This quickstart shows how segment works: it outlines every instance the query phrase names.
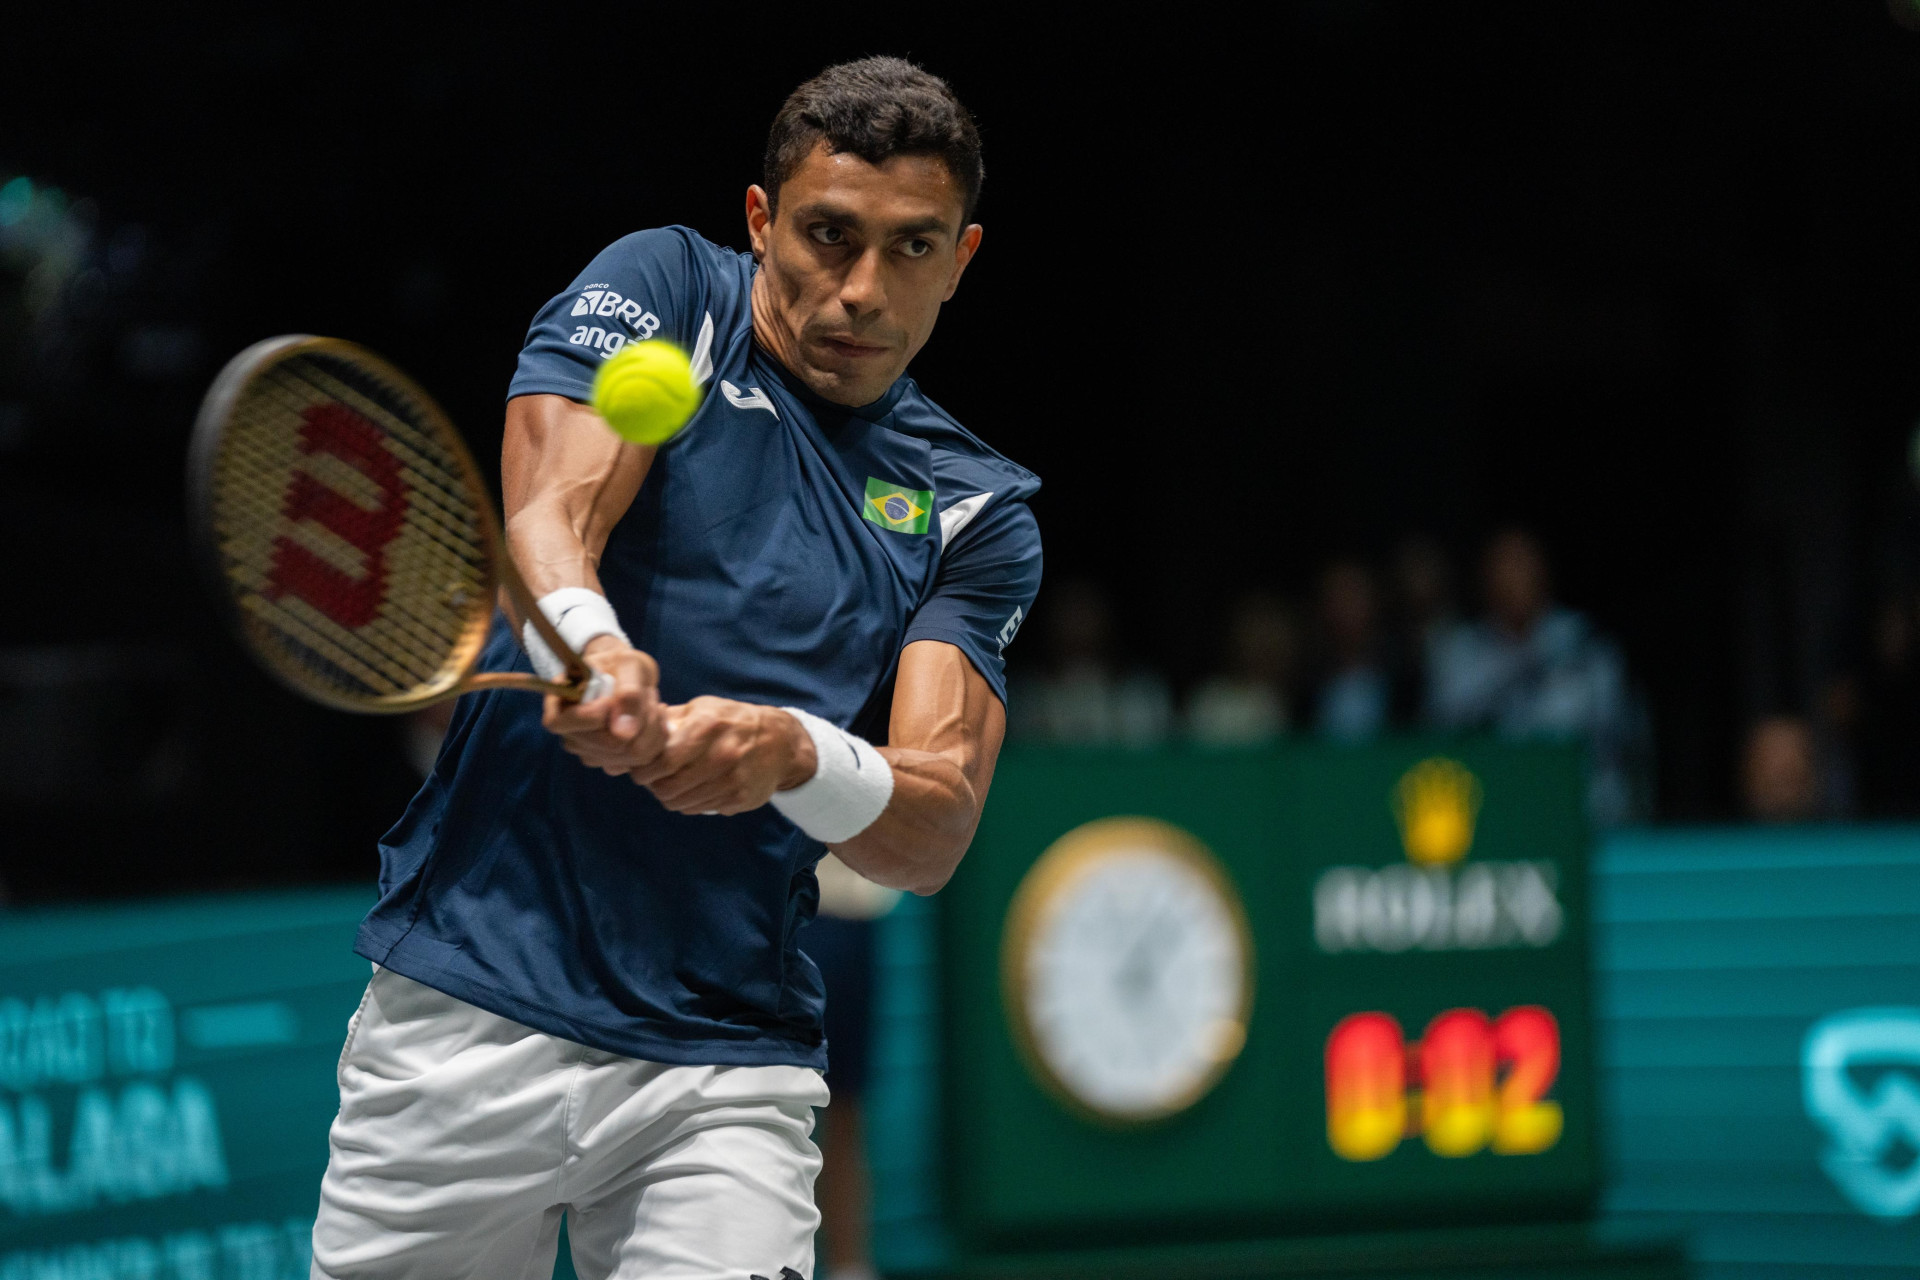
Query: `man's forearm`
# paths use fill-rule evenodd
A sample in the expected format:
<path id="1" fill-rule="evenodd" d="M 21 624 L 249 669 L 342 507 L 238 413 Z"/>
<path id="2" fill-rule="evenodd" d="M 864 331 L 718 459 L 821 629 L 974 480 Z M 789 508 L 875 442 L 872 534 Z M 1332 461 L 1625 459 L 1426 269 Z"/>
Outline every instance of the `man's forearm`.
<path id="1" fill-rule="evenodd" d="M 596 557 L 588 547 L 583 532 L 562 506 L 549 500 L 525 506 L 508 519 L 505 532 L 509 550 L 529 589 L 536 598 L 565 587 L 585 587 L 600 591 Z"/>
<path id="2" fill-rule="evenodd" d="M 536 598 L 566 586 L 599 590 L 598 562 L 612 529 L 630 506 L 650 466 L 654 450 L 624 443 L 607 429 L 592 409 L 554 395 L 531 395 L 509 401 L 502 457 L 502 475 L 506 514 L 505 535 L 514 562 Z"/>
<path id="3" fill-rule="evenodd" d="M 947 883 L 970 844 L 980 813 L 978 798 L 961 767 L 947 756 L 925 751 L 886 747 L 878 749 L 894 772 L 894 790 L 885 810 L 868 828 L 850 840 L 832 846 L 833 851 L 853 870 L 877 884 L 925 895 L 936 892 Z"/>

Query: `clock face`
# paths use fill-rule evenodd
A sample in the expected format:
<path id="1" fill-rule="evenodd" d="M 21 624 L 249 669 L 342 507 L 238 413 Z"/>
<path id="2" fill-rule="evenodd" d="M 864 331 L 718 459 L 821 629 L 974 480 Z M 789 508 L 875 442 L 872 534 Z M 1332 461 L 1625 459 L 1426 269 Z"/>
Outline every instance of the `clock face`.
<path id="1" fill-rule="evenodd" d="M 1196 1102 L 1220 1078 L 1242 1047 L 1251 999 L 1251 946 L 1238 896 L 1207 849 L 1177 828 L 1149 819 L 1110 819 L 1082 826 L 1053 845 L 1024 880 L 1010 912 L 1003 959 L 1009 1009 L 1027 1056 L 1047 1084 L 1079 1106 L 1109 1120 L 1140 1121 L 1168 1116 Z"/>

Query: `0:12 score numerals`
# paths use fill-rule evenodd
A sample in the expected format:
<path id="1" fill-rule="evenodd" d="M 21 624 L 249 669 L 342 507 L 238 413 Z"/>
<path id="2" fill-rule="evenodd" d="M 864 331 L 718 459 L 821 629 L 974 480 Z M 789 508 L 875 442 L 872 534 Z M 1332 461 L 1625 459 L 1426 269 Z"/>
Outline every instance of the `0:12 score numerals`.
<path id="1" fill-rule="evenodd" d="M 1368 1012 L 1345 1017 L 1328 1036 L 1325 1053 L 1328 1140 L 1336 1155 L 1351 1161 L 1378 1160 L 1393 1151 L 1404 1138 L 1418 1134 L 1436 1155 L 1461 1158 L 1490 1147 L 1496 1154 L 1534 1154 L 1553 1147 L 1564 1126 L 1560 1103 L 1544 1098 L 1559 1073 L 1560 1045 L 1557 1023 L 1548 1009 L 1521 1005 L 1493 1019 L 1477 1009 L 1451 1009 L 1432 1018 L 1419 1042 L 1407 1043 L 1398 1022 L 1386 1013 Z"/>

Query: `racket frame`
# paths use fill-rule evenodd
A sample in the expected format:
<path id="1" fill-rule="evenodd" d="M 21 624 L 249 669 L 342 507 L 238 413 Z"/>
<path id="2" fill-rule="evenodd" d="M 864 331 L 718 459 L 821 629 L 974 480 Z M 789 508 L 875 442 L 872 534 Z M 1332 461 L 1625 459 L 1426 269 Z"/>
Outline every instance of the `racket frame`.
<path id="1" fill-rule="evenodd" d="M 187 458 L 188 522 L 196 557 L 230 627 L 245 649 L 281 684 L 303 697 L 345 711 L 379 714 L 404 714 L 477 690 L 510 689 L 555 695 L 568 702 L 580 702 L 597 673 L 569 647 L 539 607 L 511 558 L 488 486 L 465 442 L 436 401 L 396 366 L 358 345 L 345 340 L 293 333 L 258 341 L 231 359 L 212 384 L 197 415 Z M 456 677 L 406 693 L 369 698 L 342 697 L 304 680 L 268 648 L 256 643 L 225 574 L 219 533 L 215 526 L 215 468 L 234 408 L 246 389 L 275 366 L 291 358 L 310 354 L 329 355 L 366 370 L 408 394 L 422 411 L 426 429 L 452 457 L 472 495 L 486 557 L 484 589 L 479 595 L 527 621 L 564 665 L 566 680 L 553 682 L 525 672 L 474 672 L 490 623 L 491 607 L 476 617 L 452 655 Z"/>

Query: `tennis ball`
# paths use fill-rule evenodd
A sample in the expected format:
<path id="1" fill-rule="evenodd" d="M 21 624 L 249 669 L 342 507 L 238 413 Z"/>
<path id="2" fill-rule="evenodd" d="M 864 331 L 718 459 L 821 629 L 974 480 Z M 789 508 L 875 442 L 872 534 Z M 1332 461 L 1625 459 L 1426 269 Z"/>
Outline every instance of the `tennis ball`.
<path id="1" fill-rule="evenodd" d="M 592 406 L 614 432 L 627 441 L 644 445 L 659 445 L 674 437 L 701 404 L 701 392 L 694 379 L 688 357 L 676 347 L 659 339 L 627 343 L 600 367 L 593 384 Z"/>

